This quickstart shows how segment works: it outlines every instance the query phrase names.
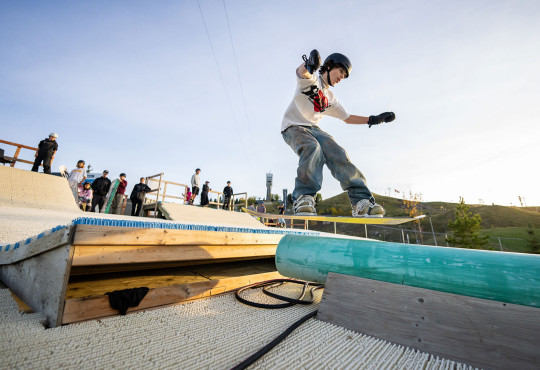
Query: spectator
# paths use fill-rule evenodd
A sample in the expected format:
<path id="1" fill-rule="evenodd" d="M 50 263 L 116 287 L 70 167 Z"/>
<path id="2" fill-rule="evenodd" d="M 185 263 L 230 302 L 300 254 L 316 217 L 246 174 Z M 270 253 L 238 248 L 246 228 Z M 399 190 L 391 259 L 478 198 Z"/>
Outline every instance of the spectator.
<path id="1" fill-rule="evenodd" d="M 113 212 L 111 213 L 117 214 L 121 214 L 121 210 L 124 196 L 126 188 L 128 183 L 125 179 L 126 178 L 126 174 L 122 172 L 119 176 L 119 180 L 120 182 L 113 200 L 112 205 Z"/>
<path id="2" fill-rule="evenodd" d="M 202 188 L 201 197 L 201 201 L 200 205 L 203 207 L 208 206 L 209 204 L 208 192 L 212 189 L 210 188 L 209 187 L 209 181 L 206 181 Z"/>
<path id="3" fill-rule="evenodd" d="M 231 181 L 227 181 L 227 185 L 224 189 L 223 191 L 224 197 L 223 209 L 225 210 L 228 209 L 230 210 L 232 206 L 232 202 L 233 190 L 231 186 Z"/>
<path id="4" fill-rule="evenodd" d="M 283 204 L 280 204 L 278 208 L 278 214 L 282 215 L 285 214 L 285 208 Z M 285 219 L 281 218 L 279 218 L 278 221 L 278 227 L 284 227 L 286 226 L 285 221 Z"/>
<path id="5" fill-rule="evenodd" d="M 186 189 L 186 193 L 184 199 L 185 203 L 189 204 L 193 204 L 191 202 L 191 198 L 192 194 L 190 189 L 188 186 Z"/>
<path id="6" fill-rule="evenodd" d="M 93 181 L 91 187 L 93 191 L 93 196 L 92 203 L 91 212 L 95 212 L 96 204 L 99 208 L 99 212 L 103 212 L 103 210 L 105 199 L 110 189 L 111 184 L 111 180 L 107 178 L 109 171 L 105 169 L 101 177 Z"/>
<path id="7" fill-rule="evenodd" d="M 257 212 L 260 213 L 266 213 L 266 208 L 263 201 L 261 201 L 258 206 L 257 208 Z"/>
<path id="8" fill-rule="evenodd" d="M 139 216 L 141 211 L 144 198 L 147 192 L 151 191 L 151 188 L 145 184 L 145 177 L 140 177 L 140 183 L 135 185 L 130 196 L 130 199 L 132 203 L 131 216 Z"/>
<path id="9" fill-rule="evenodd" d="M 248 210 L 250 210 L 254 212 L 256 212 L 256 209 L 253 203 L 252 203 L 248 206 Z"/>
<path id="10" fill-rule="evenodd" d="M 93 192 L 91 188 L 91 183 L 87 181 L 85 182 L 84 183 L 83 188 L 79 190 L 78 196 L 79 204 L 80 207 L 83 211 L 88 212 L 90 211 L 93 196 Z"/>
<path id="11" fill-rule="evenodd" d="M 55 154 L 58 149 L 58 144 L 55 139 L 59 136 L 53 132 L 49 134 L 49 137 L 39 142 L 37 150 L 35 154 L 35 160 L 32 169 L 33 172 L 38 172 L 39 167 L 42 161 L 43 163 L 44 173 L 51 174 L 51 165 L 54 158 Z"/>
<path id="12" fill-rule="evenodd" d="M 199 175 L 201 171 L 199 168 L 197 168 L 194 175 L 192 176 L 191 181 L 192 193 L 190 201 L 190 204 L 193 204 L 196 197 L 199 193 L 200 182 Z"/>
<path id="13" fill-rule="evenodd" d="M 81 186 L 86 179 L 87 175 L 85 167 L 85 160 L 78 160 L 76 168 L 72 170 L 68 178 L 68 181 L 75 199 L 78 203 L 78 198 L 79 186 Z"/>

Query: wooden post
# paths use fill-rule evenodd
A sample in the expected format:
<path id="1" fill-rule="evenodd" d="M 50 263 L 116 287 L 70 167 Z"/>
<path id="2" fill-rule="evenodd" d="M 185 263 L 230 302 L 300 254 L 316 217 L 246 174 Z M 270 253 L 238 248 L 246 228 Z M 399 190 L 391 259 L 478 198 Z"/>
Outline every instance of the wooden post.
<path id="1" fill-rule="evenodd" d="M 17 148 L 13 157 L 13 163 L 9 166 L 14 167 L 16 162 L 21 149 L 21 146 L 17 146 Z"/>
<path id="2" fill-rule="evenodd" d="M 434 243 L 436 247 L 437 245 L 436 235 L 435 235 L 433 226 L 432 221 L 430 215 L 429 217 L 430 222 L 431 226 L 432 232 L 434 239 Z"/>
<path id="3" fill-rule="evenodd" d="M 337 225 L 336 224 L 338 223 L 334 222 L 334 233 L 337 234 Z"/>
<path id="4" fill-rule="evenodd" d="M 166 201 L 165 200 L 166 193 L 168 182 L 166 181 L 164 181 L 164 189 L 162 197 L 162 202 Z"/>
<path id="5" fill-rule="evenodd" d="M 501 239 L 499 236 L 498 238 L 500 249 L 502 252 L 503 250 L 501 240 Z"/>
<path id="6" fill-rule="evenodd" d="M 365 229 L 365 237 L 368 238 L 367 224 L 364 225 Z"/>

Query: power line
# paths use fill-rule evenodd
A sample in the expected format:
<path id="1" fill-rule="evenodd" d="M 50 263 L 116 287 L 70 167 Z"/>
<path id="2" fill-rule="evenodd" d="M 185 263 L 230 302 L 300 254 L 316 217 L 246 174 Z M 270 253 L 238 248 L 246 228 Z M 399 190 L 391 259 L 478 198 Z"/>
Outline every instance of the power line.
<path id="1" fill-rule="evenodd" d="M 240 88 L 242 102 L 243 108 L 246 118 L 248 125 L 248 132 L 250 136 L 252 146 L 254 153 L 258 153 L 254 146 L 255 141 L 251 126 L 251 122 L 248 115 L 247 108 L 243 86 L 240 76 L 240 73 L 236 54 L 232 34 L 225 0 L 222 0 L 225 13 L 230 41 L 233 54 L 236 71 Z"/>
<path id="2" fill-rule="evenodd" d="M 251 163 L 251 157 L 248 153 L 247 149 L 240 131 L 232 105 L 230 97 L 227 90 L 226 86 L 221 69 L 219 65 L 215 51 L 208 29 L 206 22 L 199 0 L 197 0 L 197 3 L 203 23 L 213 56 L 223 89 L 225 95 L 230 109 L 235 127 L 244 151 L 246 157 L 253 167 L 253 163 Z"/>

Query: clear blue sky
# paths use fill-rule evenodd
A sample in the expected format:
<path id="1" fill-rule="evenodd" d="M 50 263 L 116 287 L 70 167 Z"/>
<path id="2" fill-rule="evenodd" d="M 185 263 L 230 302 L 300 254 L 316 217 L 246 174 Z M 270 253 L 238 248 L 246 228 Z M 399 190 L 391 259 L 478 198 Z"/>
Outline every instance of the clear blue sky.
<path id="1" fill-rule="evenodd" d="M 71 169 L 82 158 L 97 170 L 110 169 L 112 177 L 126 171 L 131 187 L 139 177 L 164 171 L 167 179 L 187 184 L 196 166 L 202 168 L 201 178 L 220 191 L 230 179 L 235 190 L 263 197 L 266 171 L 274 172 L 274 193 L 293 189 L 297 157 L 281 138 L 279 125 L 295 88 L 295 70 L 304 54 L 316 47 L 324 57 L 333 51 L 347 54 L 353 63 L 352 75 L 333 90 L 349 114 L 369 115 L 391 110 L 398 116 L 394 123 L 373 127 L 348 125 L 330 117 L 320 123 L 347 150 L 352 161 L 363 171 L 373 192 L 386 193 L 388 188 L 422 193 L 425 200 L 456 200 L 462 195 L 469 204 L 482 199 L 487 203 L 518 204 L 518 195 L 524 196 L 528 205 L 540 205 L 539 183 L 540 135 L 540 1 L 362 1 L 262 2 L 226 0 L 226 5 L 239 75 L 237 71 L 223 1 L 199 0 L 225 85 L 224 89 L 196 1 L 102 1 L 78 2 L 0 1 L 0 138 L 34 146 L 51 131 L 58 131 L 60 147 L 52 169 L 64 164 Z M 326 198 L 342 191 L 326 169 L 322 195 Z"/>

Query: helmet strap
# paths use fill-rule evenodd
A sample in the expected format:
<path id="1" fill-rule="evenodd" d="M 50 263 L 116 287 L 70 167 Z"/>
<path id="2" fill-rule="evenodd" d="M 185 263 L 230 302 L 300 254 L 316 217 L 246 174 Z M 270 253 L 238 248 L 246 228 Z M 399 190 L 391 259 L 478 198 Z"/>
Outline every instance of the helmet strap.
<path id="1" fill-rule="evenodd" d="M 330 84 L 328 85 L 332 87 L 334 86 L 331 82 L 330 78 L 330 74 L 331 68 L 329 68 L 327 72 L 327 83 Z"/>

